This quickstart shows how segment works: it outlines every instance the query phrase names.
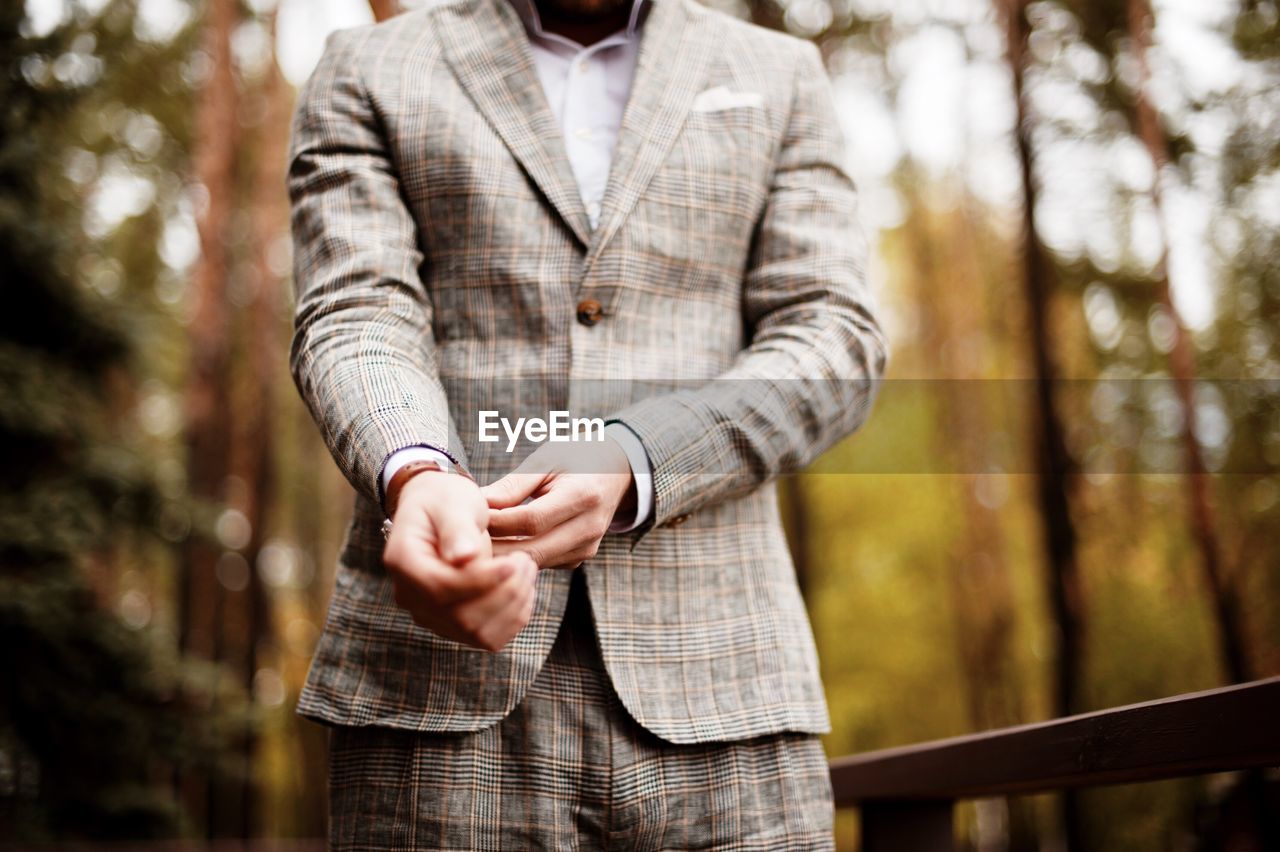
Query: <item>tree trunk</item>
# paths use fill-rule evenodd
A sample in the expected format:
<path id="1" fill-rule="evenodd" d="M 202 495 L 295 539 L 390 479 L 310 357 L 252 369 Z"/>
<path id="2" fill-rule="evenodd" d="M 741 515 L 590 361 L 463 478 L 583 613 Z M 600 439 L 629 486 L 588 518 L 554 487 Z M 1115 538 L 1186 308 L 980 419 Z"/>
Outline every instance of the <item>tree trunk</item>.
<path id="1" fill-rule="evenodd" d="M 296 471 L 287 485 L 296 496 L 288 507 L 292 537 L 312 561 L 314 568 L 312 581 L 306 591 L 305 610 L 323 616 L 332 586 L 333 567 L 325 534 L 341 526 L 329 520 L 333 507 L 341 505 L 351 488 L 335 465 L 315 463 L 328 457 L 328 451 L 310 415 L 300 402 L 290 406 L 287 415 L 292 423 L 291 432 Z M 298 728 L 300 763 L 299 770 L 305 778 L 325 779 L 328 768 L 328 732 L 325 726 L 302 720 Z M 327 791 L 323 784 L 302 784 L 303 797 L 298 836 L 324 836 L 326 832 L 328 803 Z M 332 486 L 334 477 L 340 480 L 346 491 Z"/>
<path id="2" fill-rule="evenodd" d="M 1153 23 L 1153 13 L 1147 0 L 1127 0 L 1127 24 L 1139 77 L 1134 93 L 1135 124 L 1154 166 L 1151 197 L 1161 229 L 1160 253 L 1155 271 L 1156 301 L 1173 321 L 1173 343 L 1168 359 L 1175 390 L 1183 412 L 1182 439 L 1186 455 L 1186 482 L 1192 535 L 1200 555 L 1205 580 L 1214 607 L 1223 671 L 1230 682 L 1243 682 L 1251 678 L 1242 613 L 1232 584 L 1227 577 L 1216 525 L 1210 480 L 1202 448 L 1196 435 L 1195 381 L 1196 373 L 1194 352 L 1185 324 L 1172 297 L 1169 269 L 1169 238 L 1164 228 L 1163 177 L 1170 160 L 1167 139 L 1158 114 L 1148 95 L 1150 73 L 1147 57 Z"/>
<path id="3" fill-rule="evenodd" d="M 970 727 L 977 732 L 1025 723 L 1013 668 L 1012 637 L 1016 618 L 1003 534 L 996 511 L 980 503 L 975 496 L 988 455 L 989 429 L 982 394 L 971 389 L 983 387 L 986 378 L 975 360 L 949 358 L 944 351 L 951 345 L 984 337 L 981 313 L 986 280 L 975 252 L 983 243 L 972 227 L 972 213 L 965 201 L 952 218 L 940 222 L 922 199 L 912 201 L 919 213 L 906 225 L 919 315 L 919 343 L 937 391 L 938 427 L 934 434 L 936 452 L 956 469 L 962 492 L 963 530 L 952 547 L 946 571 L 956 623 L 955 640 L 964 677 Z M 1007 799 L 1007 850 L 1022 852 L 1039 849 L 1033 809 L 1025 798 Z M 950 252 L 939 257 L 940 248 Z"/>
<path id="4" fill-rule="evenodd" d="M 1173 299 L 1169 267 L 1169 236 L 1165 226 L 1163 182 L 1170 159 L 1167 138 L 1156 108 L 1149 98 L 1150 71 L 1148 56 L 1155 16 L 1148 0 L 1126 0 L 1127 26 L 1139 78 L 1133 94 L 1135 126 L 1154 166 L 1151 195 L 1160 228 L 1160 251 L 1155 272 L 1156 301 L 1172 320 L 1173 338 L 1168 358 L 1175 391 L 1183 412 L 1182 435 L 1186 461 L 1185 478 L 1192 535 L 1200 556 L 1202 570 L 1214 612 L 1222 670 L 1229 682 L 1243 682 L 1253 677 L 1242 609 L 1235 584 L 1227 573 L 1216 524 L 1211 481 L 1196 430 L 1195 383 L 1196 376 L 1195 355 L 1188 331 Z M 1276 848 L 1280 840 L 1280 821 L 1266 804 L 1266 781 L 1261 771 L 1245 772 L 1240 781 L 1240 798 L 1245 804 L 1238 842 L 1258 842 L 1261 848 Z"/>
<path id="5" fill-rule="evenodd" d="M 1048 313 L 1053 274 L 1047 253 L 1039 239 L 1036 224 L 1037 185 L 1035 181 L 1032 142 L 1032 119 L 1025 89 L 1025 72 L 1028 61 L 1027 44 L 1031 29 L 1025 14 L 1028 0 L 1001 0 L 998 6 L 1006 28 L 1006 56 L 1013 83 L 1017 119 L 1016 144 L 1020 166 L 1023 207 L 1022 237 L 1023 251 L 1023 284 L 1032 358 L 1036 431 L 1034 437 L 1037 497 L 1043 526 L 1043 543 L 1048 569 L 1048 589 L 1051 611 L 1058 632 L 1054 702 L 1056 715 L 1069 715 L 1082 710 L 1083 611 L 1078 562 L 1077 535 L 1070 512 L 1069 495 L 1073 471 L 1060 420 L 1055 408 L 1054 386 L 1058 373 L 1049 341 Z M 1070 790 L 1063 795 L 1063 826 L 1068 849 L 1084 849 L 1078 799 Z"/>
<path id="6" fill-rule="evenodd" d="M 253 292 L 247 305 L 244 378 L 239 408 L 245 415 L 237 419 L 231 465 L 244 486 L 240 508 L 249 522 L 250 536 L 243 554 L 250 568 L 245 592 L 236 596 L 238 617 L 227 624 L 238 628 L 236 661 L 244 687 L 251 692 L 260 666 L 260 653 L 272 636 L 270 602 L 257 565 L 267 539 L 268 513 L 274 493 L 274 440 L 277 430 L 275 385 L 281 368 L 280 355 L 288 345 L 281 335 L 279 289 L 285 285 L 273 270 L 270 256 L 289 228 L 289 208 L 284 186 L 284 153 L 288 144 L 291 101 L 288 88 L 273 55 L 257 93 L 265 107 L 255 142 L 253 182 L 248 198 L 253 248 L 250 277 Z M 254 803 L 260 798 L 252 770 L 257 741 L 251 735 L 242 743 L 243 773 L 238 793 L 240 836 L 251 837 L 264 826 L 255 825 Z M 275 15 L 269 21 L 274 43 Z"/>
<path id="7" fill-rule="evenodd" d="M 203 189 L 204 206 L 197 219 L 201 253 L 192 277 L 193 306 L 188 327 L 190 349 L 185 404 L 188 491 L 197 506 L 198 520 L 183 547 L 183 567 L 180 576 L 179 643 L 182 650 L 211 660 L 218 658 L 217 621 L 224 593 L 215 574 L 221 548 L 205 530 L 223 503 L 229 459 L 230 412 L 228 276 L 230 265 L 228 237 L 234 199 L 236 147 L 239 139 L 238 102 L 231 52 L 231 36 L 239 15 L 236 0 L 210 0 L 204 21 L 203 48 L 210 58 L 210 70 L 195 104 L 192 160 L 194 181 Z M 214 823 L 207 779 L 188 776 L 182 780 L 183 793 L 193 818 L 211 830 Z"/>

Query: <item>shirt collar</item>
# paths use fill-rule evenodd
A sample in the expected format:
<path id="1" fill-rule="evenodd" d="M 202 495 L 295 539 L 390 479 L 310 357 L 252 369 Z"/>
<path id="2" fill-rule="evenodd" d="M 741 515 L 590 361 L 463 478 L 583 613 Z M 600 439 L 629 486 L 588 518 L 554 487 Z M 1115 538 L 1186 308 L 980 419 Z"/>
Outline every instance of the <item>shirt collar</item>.
<path id="1" fill-rule="evenodd" d="M 544 32 L 534 0 L 505 0 L 511 4 L 523 20 L 526 30 L 531 36 L 547 38 L 556 38 L 556 34 Z M 653 0 L 632 0 L 632 6 L 628 23 L 625 29 L 621 31 L 627 40 L 636 38 L 639 30 L 647 16 L 647 10 L 652 6 Z"/>

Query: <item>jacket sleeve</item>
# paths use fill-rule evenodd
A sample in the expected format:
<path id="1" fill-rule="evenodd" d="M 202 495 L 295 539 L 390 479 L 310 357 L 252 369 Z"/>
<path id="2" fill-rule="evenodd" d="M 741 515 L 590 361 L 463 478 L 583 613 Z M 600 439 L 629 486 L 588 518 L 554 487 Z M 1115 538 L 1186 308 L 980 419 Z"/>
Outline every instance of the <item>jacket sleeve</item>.
<path id="1" fill-rule="evenodd" d="M 418 246 L 416 222 L 403 199 L 381 122 L 362 85 L 357 49 L 363 28 L 338 31 L 329 36 L 316 70 L 301 89 L 293 117 L 286 185 L 291 203 L 295 305 L 290 367 L 298 390 L 320 428 L 329 451 L 355 490 L 382 505 L 381 469 L 394 450 L 415 445 L 435 448 L 465 467 L 449 416 L 445 394 L 436 372 L 431 305 L 418 271 L 425 258 Z"/>
<path id="2" fill-rule="evenodd" d="M 796 471 L 865 422 L 886 364 L 887 347 L 866 278 L 867 246 L 857 218 L 857 192 L 844 166 L 845 147 L 829 80 L 816 45 L 801 41 L 791 110 L 775 162 L 770 192 L 753 238 L 743 284 L 743 306 L 751 341 L 727 371 L 705 385 L 644 399 L 612 415 L 639 435 L 652 464 L 654 491 L 653 526 L 708 504 L 749 491 L 778 474 Z"/>

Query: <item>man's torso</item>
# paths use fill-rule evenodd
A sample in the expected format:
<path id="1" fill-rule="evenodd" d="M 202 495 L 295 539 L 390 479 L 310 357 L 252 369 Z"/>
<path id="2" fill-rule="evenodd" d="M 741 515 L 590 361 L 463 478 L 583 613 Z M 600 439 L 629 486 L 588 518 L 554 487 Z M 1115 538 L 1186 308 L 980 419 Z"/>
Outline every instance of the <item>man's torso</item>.
<path id="1" fill-rule="evenodd" d="M 797 39 L 756 28 L 686 0 L 657 0 L 649 18 L 596 229 L 591 228 L 562 143 L 514 11 L 501 0 L 458 0 L 411 12 L 383 24 L 350 32 L 347 44 L 384 133 L 403 197 L 416 222 L 422 279 L 437 370 L 446 393 L 458 448 L 481 483 L 500 477 L 519 461 L 500 444 L 478 442 L 478 410 L 528 415 L 563 410 L 577 417 L 606 416 L 644 396 L 696 387 L 729 369 L 750 338 L 741 293 L 754 227 L 768 198 L 774 158 L 790 116 Z M 620 699 L 639 723 L 674 743 L 732 739 L 785 730 L 823 732 L 829 729 L 810 626 L 798 591 L 771 486 L 764 486 L 634 538 L 608 535 L 585 571 L 605 663 Z M 360 496 L 341 557 L 330 613 L 299 708 L 305 715 L 339 724 L 376 724 L 419 730 L 478 730 L 507 714 L 532 682 L 556 635 L 570 579 L 568 571 L 542 571 L 534 620 L 506 650 L 496 655 L 463 647 L 418 628 L 395 604 L 381 563 L 380 510 Z M 698 94 L 714 87 L 760 95 L 705 109 L 693 108 Z M 579 307 L 590 299 L 600 306 L 596 322 L 581 322 Z"/>

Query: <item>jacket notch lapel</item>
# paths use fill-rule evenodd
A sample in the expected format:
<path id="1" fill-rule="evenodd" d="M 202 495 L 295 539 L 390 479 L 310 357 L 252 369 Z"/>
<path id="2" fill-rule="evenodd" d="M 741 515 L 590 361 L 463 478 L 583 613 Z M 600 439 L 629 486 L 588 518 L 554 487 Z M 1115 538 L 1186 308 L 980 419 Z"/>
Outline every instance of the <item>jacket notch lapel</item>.
<path id="1" fill-rule="evenodd" d="M 705 31 L 707 24 L 701 8 L 686 0 L 655 0 L 642 29 L 634 77 L 621 122 L 597 226 L 592 234 L 579 282 L 579 288 L 603 250 L 634 207 L 677 139 L 697 93 L 703 90 L 713 52 L 713 41 Z"/>
<path id="2" fill-rule="evenodd" d="M 436 7 L 433 23 L 438 26 L 445 57 L 461 85 L 521 165 L 583 246 L 588 246 L 592 236 L 588 218 L 569 163 L 563 138 L 537 73 L 527 35 L 518 14 L 506 0 L 465 0 Z"/>

